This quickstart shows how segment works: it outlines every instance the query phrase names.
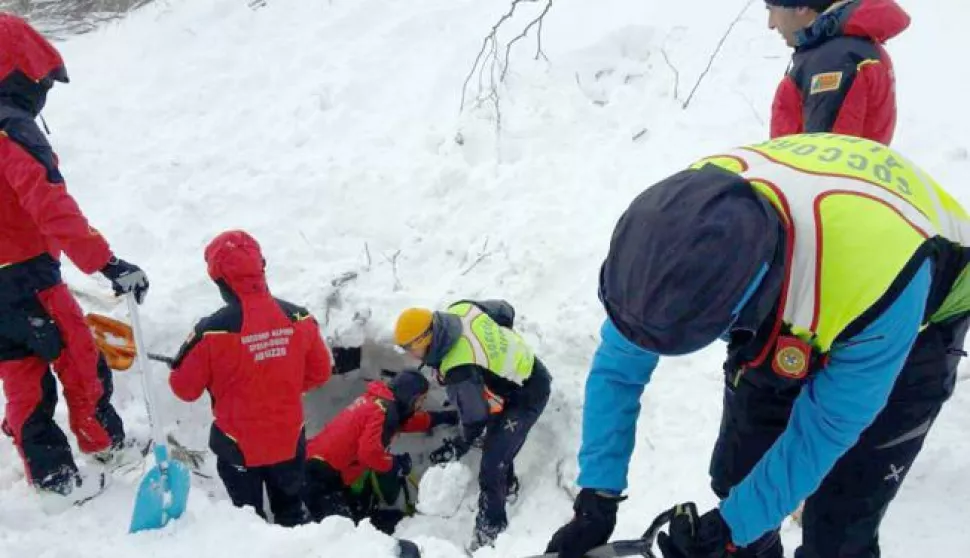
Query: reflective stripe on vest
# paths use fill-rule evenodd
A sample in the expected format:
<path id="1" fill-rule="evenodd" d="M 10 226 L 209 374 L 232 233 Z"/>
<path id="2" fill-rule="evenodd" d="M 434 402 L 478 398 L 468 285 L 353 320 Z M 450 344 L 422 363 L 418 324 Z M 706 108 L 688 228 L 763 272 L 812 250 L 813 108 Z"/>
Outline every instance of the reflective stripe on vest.
<path id="1" fill-rule="evenodd" d="M 822 352 L 828 351 L 840 333 L 882 297 L 916 252 L 929 238 L 942 237 L 964 247 L 970 237 L 970 220 L 964 210 L 926 173 L 889 148 L 872 141 L 833 134 L 806 134 L 786 137 L 738 149 L 699 162 L 694 169 L 710 162 L 745 178 L 774 205 L 791 227 L 794 243 L 783 317 L 797 335 L 814 343 Z M 970 288 L 970 281 L 962 281 L 950 293 Z"/>
<path id="2" fill-rule="evenodd" d="M 460 303 L 449 307 L 448 312 L 460 318 L 462 330 L 460 339 L 455 344 L 442 361 L 441 372 L 444 376 L 452 368 L 465 364 L 474 364 L 518 385 L 522 385 L 531 375 L 534 362 L 534 353 L 517 332 L 500 326 L 478 307 L 469 303 Z M 498 337 L 489 344 L 489 336 Z"/>

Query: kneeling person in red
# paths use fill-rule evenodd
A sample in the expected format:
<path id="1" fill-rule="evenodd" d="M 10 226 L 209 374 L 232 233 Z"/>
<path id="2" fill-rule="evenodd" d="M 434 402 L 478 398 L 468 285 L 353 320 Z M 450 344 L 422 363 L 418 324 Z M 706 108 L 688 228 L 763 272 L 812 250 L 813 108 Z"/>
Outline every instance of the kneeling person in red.
<path id="1" fill-rule="evenodd" d="M 258 243 L 244 231 L 230 231 L 217 236 L 204 251 L 208 272 L 219 288 L 227 306 L 198 323 L 176 357 L 170 379 L 171 390 L 182 400 L 195 401 L 208 389 L 212 400 L 214 417 L 209 444 L 217 459 L 217 470 L 234 504 L 239 507 L 251 506 L 263 517 L 263 490 L 265 486 L 276 524 L 292 526 L 304 523 L 306 516 L 300 493 L 302 487 L 306 446 L 303 422 L 302 394 L 326 382 L 331 374 L 331 355 L 320 334 L 317 323 L 308 311 L 271 295 L 264 274 L 265 262 Z"/>
<path id="2" fill-rule="evenodd" d="M 318 521 L 332 515 L 343 515 L 357 521 L 369 518 L 378 529 L 390 534 L 403 516 L 401 512 L 379 513 L 378 508 L 382 500 L 386 502 L 397 500 L 395 492 L 402 486 L 411 470 L 411 458 L 409 454 L 392 455 L 388 449 L 394 437 L 401 432 L 427 432 L 441 424 L 457 425 L 458 411 L 420 411 L 429 388 L 429 381 L 416 371 L 404 370 L 388 384 L 378 381 L 369 383 L 365 392 L 327 424 L 309 443 L 305 494 L 307 507 L 313 520 Z"/>

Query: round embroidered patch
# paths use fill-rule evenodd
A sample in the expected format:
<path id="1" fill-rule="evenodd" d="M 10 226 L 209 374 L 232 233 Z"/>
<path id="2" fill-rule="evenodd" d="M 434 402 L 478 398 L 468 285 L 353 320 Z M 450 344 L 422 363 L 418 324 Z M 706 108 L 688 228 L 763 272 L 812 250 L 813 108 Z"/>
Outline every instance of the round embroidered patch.
<path id="1" fill-rule="evenodd" d="M 775 357 L 776 370 L 786 375 L 796 378 L 803 377 L 807 369 L 807 355 L 801 348 L 794 346 L 787 346 L 777 351 Z"/>

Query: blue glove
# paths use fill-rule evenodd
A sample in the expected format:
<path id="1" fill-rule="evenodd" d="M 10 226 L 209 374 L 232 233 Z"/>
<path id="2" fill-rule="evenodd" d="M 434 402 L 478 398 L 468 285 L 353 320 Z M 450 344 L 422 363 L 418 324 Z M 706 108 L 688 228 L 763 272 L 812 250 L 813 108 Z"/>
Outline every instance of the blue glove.
<path id="1" fill-rule="evenodd" d="M 147 295 L 149 284 L 146 273 L 137 266 L 116 257 L 112 257 L 109 261 L 100 271 L 111 282 L 115 295 L 119 295 L 133 292 L 137 303 L 141 304 Z"/>

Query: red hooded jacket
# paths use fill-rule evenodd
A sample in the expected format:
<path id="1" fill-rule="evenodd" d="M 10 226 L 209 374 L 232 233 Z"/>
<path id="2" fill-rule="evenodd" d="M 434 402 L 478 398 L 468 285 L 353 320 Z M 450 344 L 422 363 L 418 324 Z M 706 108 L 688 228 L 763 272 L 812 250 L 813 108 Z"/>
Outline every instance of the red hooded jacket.
<path id="1" fill-rule="evenodd" d="M 772 107 L 771 138 L 800 133 L 830 132 L 870 139 L 888 145 L 892 139 L 896 123 L 895 81 L 892 62 L 882 44 L 904 32 L 910 23 L 910 18 L 894 0 L 853 0 L 836 6 L 818 17 L 814 24 L 801 32 L 789 70 L 779 86 Z"/>
<path id="2" fill-rule="evenodd" d="M 303 417 L 302 394 L 326 382 L 331 375 L 331 356 L 320 334 L 317 323 L 307 310 L 270 296 L 264 274 L 264 261 L 257 242 L 243 231 L 230 231 L 215 238 L 204 252 L 210 277 L 217 282 L 227 302 L 226 307 L 199 322 L 177 355 L 169 381 L 175 395 L 186 401 L 196 401 L 206 389 L 211 395 L 215 422 L 210 445 L 219 458 L 250 467 L 269 465 L 294 459 L 303 443 Z"/>
<path id="3" fill-rule="evenodd" d="M 376 381 L 368 384 L 365 394 L 361 395 L 349 406 L 343 410 L 316 435 L 310 440 L 307 450 L 307 459 L 321 459 L 339 472 L 345 485 L 352 485 L 367 469 L 381 473 L 389 472 L 393 465 L 393 456 L 387 451 L 395 435 L 400 432 L 425 432 L 433 428 L 430 413 L 418 411 L 402 422 L 401 415 L 393 392 L 385 383 Z"/>
<path id="4" fill-rule="evenodd" d="M 107 242 L 86 220 L 75 201 L 67 191 L 51 146 L 34 121 L 45 102 L 47 93 L 54 81 L 67 81 L 63 60 L 54 47 L 19 17 L 0 13 L 0 269 L 47 254 L 57 261 L 63 250 L 84 273 L 92 273 L 102 268 L 112 255 Z"/>

